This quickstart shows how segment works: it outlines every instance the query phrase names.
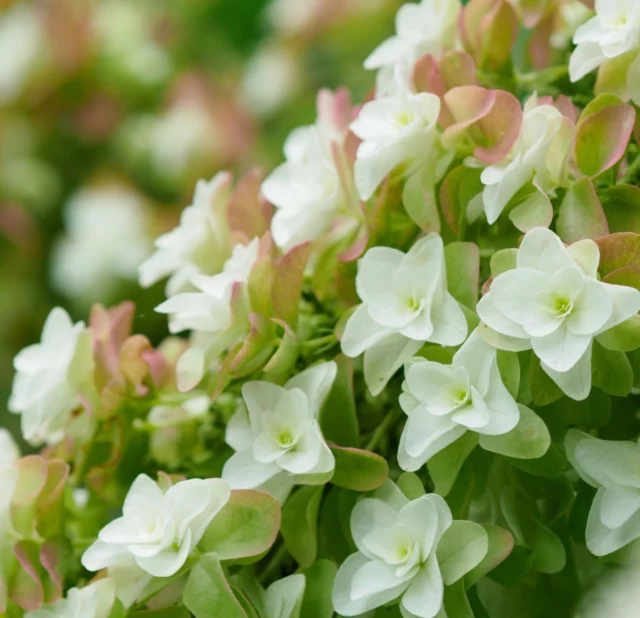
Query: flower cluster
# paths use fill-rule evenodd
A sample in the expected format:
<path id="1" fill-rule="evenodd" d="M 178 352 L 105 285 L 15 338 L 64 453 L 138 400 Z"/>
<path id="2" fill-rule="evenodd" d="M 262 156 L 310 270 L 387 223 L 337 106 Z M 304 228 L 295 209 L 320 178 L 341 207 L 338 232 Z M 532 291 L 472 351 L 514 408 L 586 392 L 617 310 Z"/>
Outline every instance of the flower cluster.
<path id="1" fill-rule="evenodd" d="M 60 250 L 70 259 L 95 256 L 98 271 L 110 275 L 101 251 L 119 251 L 123 268 L 136 264 L 143 289 L 166 279 L 165 298 L 155 306 L 171 333 L 157 345 L 132 331 L 134 304 L 93 308 L 87 326 L 56 307 L 46 320 L 41 341 L 17 354 L 10 410 L 20 416 L 23 439 L 43 451 L 22 458 L 6 435 L 1 470 L 7 487 L 0 501 L 0 614 L 38 618 L 187 617 L 329 618 L 333 616 L 432 618 L 569 616 L 607 564 L 596 561 L 640 540 L 640 454 L 636 396 L 640 391 L 640 159 L 634 102 L 640 103 L 640 4 L 626 0 L 595 1 L 595 14 L 583 3 L 554 0 L 424 0 L 400 7 L 393 34 L 368 56 L 364 68 L 378 70 L 374 93 L 359 107 L 345 88 L 318 93 L 316 122 L 293 131 L 284 144 L 285 161 L 267 175 L 255 170 L 234 181 L 230 171 L 196 183 L 194 197 L 175 228 L 160 236 L 144 262 L 132 247 L 141 229 L 132 223 L 95 237 L 81 219 L 98 216 L 100 203 L 88 205 Z M 585 77 L 598 67 L 597 82 Z"/>

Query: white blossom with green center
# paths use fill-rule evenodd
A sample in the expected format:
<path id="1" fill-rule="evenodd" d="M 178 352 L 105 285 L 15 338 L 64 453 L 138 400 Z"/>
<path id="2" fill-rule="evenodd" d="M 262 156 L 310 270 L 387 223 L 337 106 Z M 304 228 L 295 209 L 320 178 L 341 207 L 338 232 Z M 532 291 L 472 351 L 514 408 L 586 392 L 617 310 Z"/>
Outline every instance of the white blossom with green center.
<path id="1" fill-rule="evenodd" d="M 112 578 L 105 578 L 82 588 L 71 588 L 64 599 L 35 611 L 27 612 L 24 618 L 108 618 L 112 610 L 115 601 L 116 583 Z"/>

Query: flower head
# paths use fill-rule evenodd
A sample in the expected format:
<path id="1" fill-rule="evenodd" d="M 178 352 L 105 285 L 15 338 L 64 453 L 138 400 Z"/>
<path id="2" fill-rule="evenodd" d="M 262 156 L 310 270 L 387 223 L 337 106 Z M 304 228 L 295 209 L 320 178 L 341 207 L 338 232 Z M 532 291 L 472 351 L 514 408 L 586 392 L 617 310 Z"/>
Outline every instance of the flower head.
<path id="1" fill-rule="evenodd" d="M 93 373 L 93 360 L 91 354 L 91 334 L 85 330 L 84 322 L 79 322 L 74 325 L 64 309 L 55 307 L 48 316 L 43 329 L 41 342 L 23 349 L 13 360 L 16 372 L 9 404 L 10 411 L 21 415 L 22 434 L 26 440 L 34 444 L 40 444 L 46 441 L 54 441 L 69 419 L 72 411 L 81 404 L 80 396 L 82 387 L 91 381 Z"/>
<path id="2" fill-rule="evenodd" d="M 338 571 L 333 590 L 333 604 L 338 613 L 345 616 L 359 615 L 400 598 L 400 605 L 403 616 L 425 618 L 432 618 L 439 614 L 443 604 L 444 585 L 451 585 L 480 562 L 488 550 L 487 534 L 480 525 L 469 522 L 454 522 L 449 507 L 440 496 L 431 493 L 410 502 L 390 480 L 371 498 L 367 498 L 356 504 L 351 516 L 351 530 L 354 541 L 359 551 L 347 558 Z M 451 541 L 458 533 L 460 526 L 471 528 L 479 546 L 473 548 L 471 543 L 461 549 L 455 559 L 443 565 L 442 557 Z"/>
<path id="3" fill-rule="evenodd" d="M 389 247 L 375 247 L 369 250 L 359 262 L 356 284 L 358 294 L 362 302 L 348 320 L 342 339 L 342 350 L 348 357 L 356 357 L 364 352 L 365 379 L 372 393 L 377 394 L 382 390 L 395 371 L 427 341 L 452 346 L 462 344 L 467 334 L 467 324 L 461 308 L 447 290 L 443 242 L 438 234 L 429 234 L 417 242 L 407 254 Z"/>
<path id="4" fill-rule="evenodd" d="M 98 539 L 82 556 L 82 565 L 89 570 L 93 571 L 116 566 L 120 563 L 133 559 L 137 566 L 148 574 L 155 577 L 168 577 L 178 572 L 201 539 L 210 523 L 230 498 L 229 484 L 219 479 L 189 479 L 175 484 L 164 493 L 158 484 L 142 473 L 133 483 L 124 502 L 122 516 L 112 521 L 99 532 Z"/>
<path id="5" fill-rule="evenodd" d="M 640 308 L 640 292 L 633 288 L 599 282 L 596 277 L 599 260 L 598 244 L 590 240 L 583 240 L 566 247 L 555 233 L 543 228 L 535 228 L 526 234 L 518 250 L 516 268 L 502 273 L 492 282 L 490 290 L 477 304 L 477 312 L 483 322 L 500 336 L 490 341 L 505 349 L 521 350 L 533 348 L 545 371 L 567 395 L 582 400 L 588 395 L 591 385 L 590 359 L 593 338 L 637 313 Z"/>
<path id="6" fill-rule="evenodd" d="M 313 366 L 292 378 L 282 387 L 270 383 L 257 381 L 245 383 L 242 392 L 246 408 L 240 407 L 227 427 L 226 442 L 237 451 L 225 464 L 222 475 L 235 488 L 263 488 L 283 500 L 294 484 L 301 481 L 308 484 L 314 484 L 314 476 L 319 483 L 325 482 L 334 468 L 334 458 L 323 437 L 318 422 L 318 415 L 321 407 L 332 386 L 338 368 L 333 361 Z"/>
<path id="7" fill-rule="evenodd" d="M 38 610 L 25 613 L 25 618 L 109 618 L 115 599 L 115 581 L 109 577 L 97 581 L 82 588 L 71 588 L 64 599 Z"/>
<path id="8" fill-rule="evenodd" d="M 498 435 L 506 433 L 515 427 L 519 419 L 518 405 L 503 384 L 498 367 L 496 350 L 481 339 L 475 330 L 455 355 L 450 366 L 421 359 L 407 365 L 400 403 L 408 418 L 399 444 L 398 461 L 404 470 L 417 470 L 435 454 L 450 444 L 467 431 L 490 435 Z"/>

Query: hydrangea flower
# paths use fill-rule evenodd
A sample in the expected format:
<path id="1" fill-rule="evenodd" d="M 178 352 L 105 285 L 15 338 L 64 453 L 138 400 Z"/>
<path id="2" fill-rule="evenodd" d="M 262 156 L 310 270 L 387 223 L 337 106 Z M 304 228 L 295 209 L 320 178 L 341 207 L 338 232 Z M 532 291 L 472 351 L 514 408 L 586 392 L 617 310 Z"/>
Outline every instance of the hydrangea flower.
<path id="1" fill-rule="evenodd" d="M 261 381 L 247 382 L 241 390 L 246 407 L 241 406 L 229 422 L 226 433 L 226 442 L 237 452 L 226 462 L 221 477 L 228 481 L 233 488 L 262 488 L 283 501 L 295 483 L 312 484 L 327 482 L 334 468 L 334 456 L 324 440 L 318 422 L 319 411 L 334 382 L 337 370 L 335 362 L 326 362 L 311 367 L 287 381 L 283 386 Z"/>
<path id="2" fill-rule="evenodd" d="M 157 238 L 155 242 L 156 250 L 139 268 L 140 285 L 147 287 L 168 276 L 166 291 L 167 296 L 172 296 L 186 289 L 193 276 L 198 274 L 213 275 L 220 272 L 231 251 L 230 235 L 226 217 L 226 211 L 231 193 L 231 175 L 227 172 L 219 172 L 208 182 L 201 180 L 197 181 L 192 205 L 183 210 L 179 225 L 171 231 Z"/>
<path id="3" fill-rule="evenodd" d="M 250 271 L 258 257 L 259 240 L 255 238 L 247 245 L 235 245 L 231 256 L 223 265 L 222 272 L 214 276 L 196 275 L 190 280 L 198 291 L 181 293 L 171 297 L 156 308 L 157 312 L 169 314 L 169 329 L 173 334 L 187 330 L 194 330 L 191 345 L 180 358 L 177 365 L 178 386 L 182 390 L 189 390 L 198 384 L 211 364 L 223 350 L 240 337 L 246 328 L 245 311 L 240 311 L 242 315 L 238 316 L 235 311 L 246 308 L 248 301 L 243 285 L 248 279 Z"/>
<path id="4" fill-rule="evenodd" d="M 434 165 L 434 156 L 439 153 L 435 147 L 438 139 L 437 122 L 441 106 L 439 97 L 431 93 L 406 94 L 379 98 L 364 105 L 358 117 L 351 125 L 351 130 L 363 140 L 358 149 L 355 167 L 355 181 L 358 192 L 363 200 L 368 200 L 387 175 L 394 171 L 407 176 L 429 163 Z"/>
<path id="5" fill-rule="evenodd" d="M 428 53 L 438 57 L 444 52 L 455 48 L 457 40 L 457 24 L 462 6 L 459 0 L 423 0 L 419 3 L 408 3 L 401 6 L 397 13 L 395 22 L 396 34 L 383 42 L 367 57 L 363 66 L 367 69 L 379 69 L 377 81 L 377 90 L 378 96 L 396 93 L 399 88 L 408 87 L 408 79 L 414 64 L 419 57 Z"/>
<path id="6" fill-rule="evenodd" d="M 634 442 L 602 440 L 572 428 L 565 437 L 565 447 L 570 463 L 584 481 L 597 489 L 588 517 L 586 532 L 586 541 L 588 549 L 598 557 L 610 554 L 640 537 L 640 445 Z"/>
<path id="7" fill-rule="evenodd" d="M 9 411 L 21 415 L 21 428 L 24 439 L 35 445 L 55 441 L 70 418 L 72 411 L 81 404 L 81 391 L 92 379 L 94 366 L 91 349 L 92 339 L 83 322 L 73 323 L 65 310 L 58 307 L 51 311 L 43 328 L 41 342 L 23 349 L 13 360 L 16 373 L 9 402 Z"/>
<path id="8" fill-rule="evenodd" d="M 372 496 L 357 503 L 351 515 L 351 533 L 359 551 L 348 557 L 340 567 L 334 583 L 333 602 L 335 610 L 342 616 L 356 616 L 399 599 L 402 615 L 406 618 L 431 618 L 442 615 L 444 586 L 453 584 L 478 564 L 488 552 L 488 536 L 480 525 L 466 521 L 453 521 L 450 509 L 444 499 L 434 493 L 409 501 L 392 482 L 388 482 Z M 452 556 L 450 549 L 463 530 L 469 542 Z"/>
<path id="9" fill-rule="evenodd" d="M 604 82 L 599 90 L 616 93 L 626 99 L 631 97 L 636 103 L 640 103 L 640 5 L 634 0 L 596 0 L 595 5 L 596 15 L 577 29 L 573 39 L 576 47 L 570 58 L 569 71 L 571 81 L 577 81 L 600 66 L 599 82 Z"/>
<path id="10" fill-rule="evenodd" d="M 481 319 L 494 333 L 489 332 L 484 336 L 491 337 L 490 342 L 503 349 L 520 350 L 533 349 L 544 370 L 568 396 L 578 400 L 586 398 L 591 389 L 591 351 L 593 338 L 634 315 L 640 310 L 640 291 L 630 287 L 609 284 L 597 280 L 599 250 L 597 244 L 590 239 L 579 241 L 566 248 L 557 235 L 545 228 L 535 228 L 526 234 L 518 250 L 516 268 L 502 273 L 493 280 L 490 290 L 477 304 L 477 312 Z"/>
<path id="11" fill-rule="evenodd" d="M 100 532 L 96 541 L 82 555 L 82 564 L 87 570 L 92 571 L 113 567 L 132 558 L 139 568 L 153 577 L 169 577 L 180 570 L 201 539 L 210 523 L 229 500 L 230 490 L 228 483 L 219 479 L 190 479 L 176 483 L 165 492 L 148 476 L 141 474 L 134 481 L 124 501 L 123 515 L 106 525 Z"/>
<path id="12" fill-rule="evenodd" d="M 434 455 L 468 431 L 489 435 L 505 434 L 515 427 L 520 417 L 518 406 L 503 384 L 498 367 L 496 350 L 481 339 L 475 330 L 454 356 L 450 366 L 430 361 L 417 359 L 407 364 L 400 402 L 402 408 L 408 417 L 399 445 L 398 460 L 403 469 L 413 471 L 419 469 Z"/>
<path id="13" fill-rule="evenodd" d="M 571 121 L 552 105 L 539 105 L 535 95 L 526 102 L 519 136 L 505 159 L 498 164 L 490 165 L 482 171 L 481 180 L 485 187 L 482 196 L 482 204 L 489 224 L 494 224 L 507 205 L 526 184 L 531 182 L 540 192 L 553 195 L 556 188 L 566 185 L 567 177 L 567 162 L 573 150 L 575 129 Z M 547 206 L 546 217 L 550 223 L 552 215 L 551 204 L 546 200 Z M 471 220 L 475 217 L 474 208 L 477 204 L 477 199 L 470 204 Z M 521 208 L 530 208 L 532 204 L 524 203 Z M 518 215 L 515 208 L 512 216 Z"/>
<path id="14" fill-rule="evenodd" d="M 427 341 L 450 346 L 460 345 L 467 336 L 467 323 L 461 308 L 447 290 L 443 241 L 437 234 L 429 234 L 415 243 L 407 254 L 389 247 L 376 247 L 369 249 L 358 265 L 356 288 L 362 302 L 348 319 L 342 338 L 342 350 L 345 355 L 355 358 L 364 352 L 364 372 L 367 385 L 373 394 L 380 393 L 396 370 Z"/>
<path id="15" fill-rule="evenodd" d="M 71 588 L 64 599 L 38 610 L 27 612 L 24 618 L 108 618 L 115 602 L 115 592 L 116 588 L 115 581 L 111 578 L 104 578 L 82 588 Z"/>

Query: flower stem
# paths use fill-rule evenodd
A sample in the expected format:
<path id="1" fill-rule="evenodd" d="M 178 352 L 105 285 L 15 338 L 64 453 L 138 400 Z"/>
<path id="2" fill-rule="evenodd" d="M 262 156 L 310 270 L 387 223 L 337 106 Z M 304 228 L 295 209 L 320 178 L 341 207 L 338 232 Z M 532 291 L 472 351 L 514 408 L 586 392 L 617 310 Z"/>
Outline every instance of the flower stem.
<path id="1" fill-rule="evenodd" d="M 394 408 L 388 413 L 372 435 L 365 449 L 369 451 L 373 451 L 377 447 L 380 440 L 385 434 L 389 428 L 395 424 L 401 415 L 401 410 L 398 408 Z"/>
<path id="2" fill-rule="evenodd" d="M 261 584 L 268 579 L 271 574 L 279 567 L 287 555 L 287 551 L 286 547 L 283 542 L 278 548 L 262 572 L 258 577 L 258 580 Z"/>

